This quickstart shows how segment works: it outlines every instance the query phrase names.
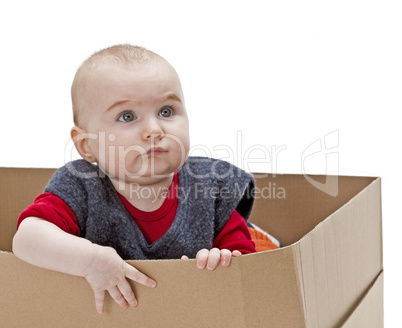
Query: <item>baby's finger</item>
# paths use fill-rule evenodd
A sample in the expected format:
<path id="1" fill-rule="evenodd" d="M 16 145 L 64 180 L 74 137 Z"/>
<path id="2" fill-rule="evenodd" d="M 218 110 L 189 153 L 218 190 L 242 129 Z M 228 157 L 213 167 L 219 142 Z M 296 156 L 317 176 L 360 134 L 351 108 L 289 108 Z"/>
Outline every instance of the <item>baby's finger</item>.
<path id="1" fill-rule="evenodd" d="M 188 256 L 184 255 L 181 257 L 181 260 L 188 260 L 189 259 Z"/>
<path id="2" fill-rule="evenodd" d="M 198 251 L 196 255 L 197 267 L 200 269 L 204 269 L 207 263 L 208 259 L 209 252 L 207 249 L 203 249 L 199 251 Z"/>
<path id="3" fill-rule="evenodd" d="M 232 254 L 230 250 L 224 249 L 222 249 L 221 252 L 221 265 L 225 267 L 229 266 L 231 259 Z"/>
<path id="4" fill-rule="evenodd" d="M 214 248 L 210 250 L 208 258 L 207 269 L 212 270 L 214 270 L 219 263 L 221 258 L 221 252 L 218 248 Z"/>
<path id="5" fill-rule="evenodd" d="M 115 286 L 108 289 L 108 291 L 111 296 L 121 307 L 126 308 L 128 307 L 128 304 L 119 289 Z"/>
<path id="6" fill-rule="evenodd" d="M 99 314 L 102 314 L 104 311 L 104 305 L 105 291 L 103 290 L 94 290 L 95 301 L 96 309 Z"/>
<path id="7" fill-rule="evenodd" d="M 232 252 L 232 256 L 237 257 L 237 256 L 241 256 L 242 254 L 240 251 L 236 250 Z"/>
<path id="8" fill-rule="evenodd" d="M 126 264 L 126 277 L 143 285 L 150 287 L 156 287 L 156 282 L 132 266 L 127 263 Z"/>
<path id="9" fill-rule="evenodd" d="M 126 301 L 130 306 L 134 307 L 137 305 L 137 301 L 135 297 L 134 293 L 130 285 L 126 279 L 125 279 L 120 283 L 119 283 L 117 287 L 120 292 L 123 296 Z"/>

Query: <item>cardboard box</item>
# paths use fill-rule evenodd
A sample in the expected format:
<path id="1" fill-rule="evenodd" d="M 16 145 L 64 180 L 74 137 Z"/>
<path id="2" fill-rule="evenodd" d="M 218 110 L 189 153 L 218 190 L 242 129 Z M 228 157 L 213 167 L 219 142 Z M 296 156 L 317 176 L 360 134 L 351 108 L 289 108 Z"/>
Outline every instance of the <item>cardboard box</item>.
<path id="1" fill-rule="evenodd" d="M 2 327 L 232 327 L 383 327 L 383 277 L 380 179 L 371 177 L 280 175 L 257 178 L 257 200 L 250 220 L 280 240 L 286 246 L 281 249 L 234 258 L 229 268 L 218 267 L 215 271 L 197 269 L 194 260 L 128 261 L 156 280 L 159 285 L 153 290 L 134 283 L 133 287 L 138 298 L 138 307 L 125 310 L 116 305 L 108 295 L 103 316 L 95 312 L 93 293 L 85 279 L 35 267 L 21 261 L 10 252 L 18 214 L 43 190 L 54 169 L 1 168 L 0 173 L 0 246 L 3 251 L 0 255 L 0 315 Z M 334 198 L 319 186 L 332 186 L 337 194 Z"/>

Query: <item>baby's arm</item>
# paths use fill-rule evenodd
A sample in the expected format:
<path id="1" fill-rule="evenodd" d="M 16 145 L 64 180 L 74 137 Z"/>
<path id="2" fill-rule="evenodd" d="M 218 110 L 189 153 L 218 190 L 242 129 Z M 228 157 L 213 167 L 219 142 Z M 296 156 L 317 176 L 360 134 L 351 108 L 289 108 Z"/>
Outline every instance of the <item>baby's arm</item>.
<path id="1" fill-rule="evenodd" d="M 154 287 L 157 283 L 124 261 L 113 248 L 97 245 L 83 238 L 66 233 L 55 225 L 45 220 L 34 217 L 29 217 L 22 221 L 13 240 L 13 253 L 22 260 L 34 265 L 48 269 L 73 275 L 85 277 L 94 292 L 97 311 L 103 314 L 105 293 L 106 289 L 115 301 L 123 307 L 136 306 L 137 302 L 131 287 L 126 278 L 133 280 L 149 287 Z"/>

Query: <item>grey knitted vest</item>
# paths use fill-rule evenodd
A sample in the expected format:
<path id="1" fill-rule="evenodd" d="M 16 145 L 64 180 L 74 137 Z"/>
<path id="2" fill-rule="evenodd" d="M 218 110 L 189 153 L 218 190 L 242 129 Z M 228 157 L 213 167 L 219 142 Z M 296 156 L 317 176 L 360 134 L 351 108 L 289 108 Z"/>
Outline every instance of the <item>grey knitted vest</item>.
<path id="1" fill-rule="evenodd" d="M 81 232 L 81 236 L 97 244 L 113 247 L 123 259 L 170 259 L 179 258 L 184 254 L 192 258 L 202 248 L 210 249 L 214 239 L 223 228 L 235 208 L 246 220 L 250 214 L 254 198 L 254 181 L 251 175 L 224 161 L 200 157 L 190 157 L 178 172 L 178 207 L 174 221 L 166 233 L 159 239 L 149 246 L 142 233 L 121 201 L 109 178 L 100 171 L 98 167 L 83 160 L 74 161 L 57 170 L 45 188 L 45 192 L 50 192 L 61 198 L 71 209 L 76 215 Z"/>

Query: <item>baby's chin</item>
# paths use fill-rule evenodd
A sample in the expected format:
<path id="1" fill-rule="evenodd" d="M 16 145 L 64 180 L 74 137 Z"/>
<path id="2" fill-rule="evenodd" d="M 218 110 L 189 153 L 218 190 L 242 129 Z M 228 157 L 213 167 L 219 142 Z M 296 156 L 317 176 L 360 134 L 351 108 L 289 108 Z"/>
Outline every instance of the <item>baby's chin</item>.
<path id="1" fill-rule="evenodd" d="M 137 184 L 143 186 L 156 184 L 161 182 L 167 179 L 171 179 L 176 169 L 166 169 L 164 170 L 146 170 L 145 172 L 141 172 L 141 174 L 135 173 L 125 172 L 125 174 L 118 175 L 116 176 L 112 175 L 108 175 L 111 180 L 119 183 L 120 185 L 123 184 L 129 185 L 130 184 Z"/>
<path id="2" fill-rule="evenodd" d="M 110 178 L 113 185 L 118 192 L 123 194 L 128 191 L 129 192 L 133 190 L 133 188 L 138 191 L 138 187 L 152 187 L 163 188 L 168 189 L 173 181 L 173 173 L 169 175 L 154 176 L 150 177 L 143 176 L 141 177 L 127 177 L 124 179 L 116 179 Z"/>

